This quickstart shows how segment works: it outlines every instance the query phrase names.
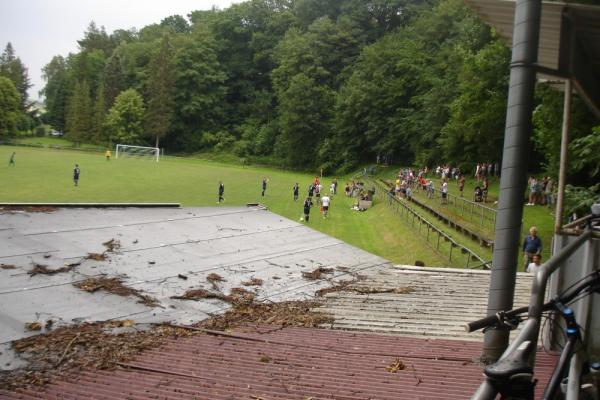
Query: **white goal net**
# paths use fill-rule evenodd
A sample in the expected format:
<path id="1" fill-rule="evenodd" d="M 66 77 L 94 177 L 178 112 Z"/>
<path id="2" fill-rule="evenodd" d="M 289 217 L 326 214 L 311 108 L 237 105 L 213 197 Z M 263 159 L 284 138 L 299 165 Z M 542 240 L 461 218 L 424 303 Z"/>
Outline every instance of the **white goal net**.
<path id="1" fill-rule="evenodd" d="M 158 162 L 160 155 L 160 148 L 150 147 L 137 146 L 129 145 L 117 144 L 115 155 L 117 160 L 120 157 L 146 157 L 154 159 Z"/>

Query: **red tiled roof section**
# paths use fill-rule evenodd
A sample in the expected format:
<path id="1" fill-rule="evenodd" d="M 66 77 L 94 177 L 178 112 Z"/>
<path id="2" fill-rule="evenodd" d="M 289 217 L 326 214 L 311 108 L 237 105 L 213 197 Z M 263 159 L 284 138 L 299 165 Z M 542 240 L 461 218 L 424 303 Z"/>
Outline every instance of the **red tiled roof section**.
<path id="1" fill-rule="evenodd" d="M 8 399 L 67 399 L 148 399 L 299 400 L 336 399 L 340 400 L 395 399 L 468 399 L 482 380 L 482 368 L 472 361 L 480 355 L 481 347 L 479 343 L 449 340 L 420 339 L 317 329 L 297 328 L 273 329 L 265 325 L 219 336 L 210 334 L 169 341 L 163 347 L 145 352 L 134 361 L 128 363 L 130 369 L 110 371 L 82 371 L 73 378 L 52 381 L 40 392 L 34 389 L 18 392 L 0 392 L 0 397 Z M 537 358 L 537 376 L 540 380 L 539 391 L 545 385 L 556 358 L 540 352 Z M 387 369 L 397 361 L 401 361 L 405 368 L 394 373 Z"/>

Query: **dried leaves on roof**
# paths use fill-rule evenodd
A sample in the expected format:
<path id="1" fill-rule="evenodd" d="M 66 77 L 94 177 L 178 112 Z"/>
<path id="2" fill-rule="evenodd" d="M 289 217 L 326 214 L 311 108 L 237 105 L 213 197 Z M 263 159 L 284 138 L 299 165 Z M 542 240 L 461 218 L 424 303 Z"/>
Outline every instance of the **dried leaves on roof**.
<path id="1" fill-rule="evenodd" d="M 118 362 L 126 362 L 145 349 L 157 347 L 166 339 L 198 334 L 189 330 L 166 326 L 160 326 L 147 331 L 141 331 L 133 330 L 117 334 L 109 333 L 112 328 L 131 326 L 130 321 L 112 321 L 57 328 L 53 332 L 21 339 L 13 342 L 13 349 L 29 363 L 26 368 L 0 374 L 0 387 L 14 389 L 32 384 L 42 384 L 48 381 L 52 375 L 57 375 L 87 367 L 102 369 L 110 369 L 115 367 Z"/>
<path id="2" fill-rule="evenodd" d="M 247 286 L 262 286 L 263 284 L 263 280 L 258 278 L 251 278 L 250 280 L 242 282 L 242 285 Z"/>
<path id="3" fill-rule="evenodd" d="M 330 274 L 334 272 L 333 268 L 332 268 L 319 267 L 314 270 L 310 272 L 302 272 L 303 279 L 304 278 L 310 280 L 314 280 L 321 279 L 323 278 L 322 274 Z"/>
<path id="4" fill-rule="evenodd" d="M 277 303 L 260 303 L 252 301 L 253 302 L 244 302 L 234 303 L 231 309 L 222 314 L 201 322 L 197 326 L 208 329 L 225 330 L 249 323 L 262 323 L 271 325 L 309 327 L 318 327 L 325 324 L 329 324 L 333 323 L 333 319 L 330 314 L 312 310 L 321 304 L 315 301 L 293 301 Z"/>
<path id="5" fill-rule="evenodd" d="M 217 282 L 224 282 L 225 280 L 224 278 L 219 275 L 215 273 L 211 273 L 207 275 L 206 280 L 212 284 L 213 289 L 218 291 L 219 289 Z"/>
<path id="6" fill-rule="evenodd" d="M 16 266 L 11 264 L 0 264 L 0 269 L 8 270 L 11 269 L 16 269 Z"/>
<path id="7" fill-rule="evenodd" d="M 199 289 L 194 289 L 186 291 L 183 295 L 170 297 L 173 299 L 186 300 L 218 299 L 233 304 L 253 301 L 255 297 L 255 294 L 243 288 L 233 288 L 228 296 L 218 291 L 211 291 L 201 288 Z"/>
<path id="8" fill-rule="evenodd" d="M 34 276 L 39 274 L 48 275 L 53 275 L 59 273 L 68 272 L 72 270 L 76 266 L 80 264 L 70 264 L 66 266 L 56 269 L 49 269 L 48 266 L 36 263 L 31 270 L 27 272 L 30 276 Z"/>
<path id="9" fill-rule="evenodd" d="M 72 284 L 76 287 L 91 293 L 101 290 L 120 296 L 133 296 L 138 298 L 138 302 L 149 307 L 155 307 L 160 305 L 157 300 L 149 296 L 143 294 L 137 290 L 124 285 L 121 279 L 115 277 L 111 278 L 105 277 L 94 277 Z"/>

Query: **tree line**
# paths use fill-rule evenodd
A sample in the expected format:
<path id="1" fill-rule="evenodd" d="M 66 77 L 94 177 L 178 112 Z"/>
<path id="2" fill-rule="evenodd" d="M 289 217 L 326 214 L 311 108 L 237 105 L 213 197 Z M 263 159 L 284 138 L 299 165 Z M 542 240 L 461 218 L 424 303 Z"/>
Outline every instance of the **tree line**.
<path id="1" fill-rule="evenodd" d="M 469 172 L 477 162 L 498 162 L 501 157 L 507 97 L 510 50 L 462 1 L 458 0 L 250 0 L 222 10 L 193 11 L 186 17 L 174 15 L 140 29 L 119 30 L 109 33 L 92 22 L 84 34 L 77 53 L 55 57 L 44 67 L 46 121 L 76 142 L 144 144 L 163 147 L 172 152 L 224 151 L 289 168 L 347 171 L 381 156 L 398 164 L 432 165 L 445 161 Z M 560 142 L 562 94 L 540 83 L 534 117 L 533 167 L 556 175 Z M 573 107 L 572 177 L 582 185 L 590 183 L 599 165 L 599 123 L 577 98 Z"/>

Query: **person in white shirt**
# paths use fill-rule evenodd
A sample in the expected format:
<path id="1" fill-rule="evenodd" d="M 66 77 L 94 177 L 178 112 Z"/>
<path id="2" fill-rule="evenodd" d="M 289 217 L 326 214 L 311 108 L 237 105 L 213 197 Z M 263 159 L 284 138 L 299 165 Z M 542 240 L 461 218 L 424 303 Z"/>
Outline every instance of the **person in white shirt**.
<path id="1" fill-rule="evenodd" d="M 327 217 L 330 203 L 330 199 L 328 195 L 324 195 L 321 199 L 322 205 L 322 209 L 323 217 Z"/>
<path id="2" fill-rule="evenodd" d="M 541 264 L 541 255 L 539 254 L 534 254 L 533 257 L 533 262 L 529 263 L 527 267 L 526 272 L 535 274 L 539 268 Z"/>

